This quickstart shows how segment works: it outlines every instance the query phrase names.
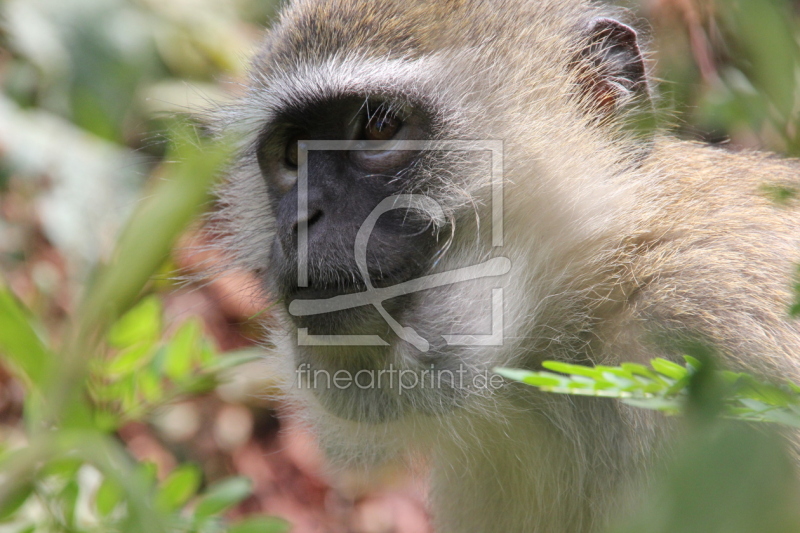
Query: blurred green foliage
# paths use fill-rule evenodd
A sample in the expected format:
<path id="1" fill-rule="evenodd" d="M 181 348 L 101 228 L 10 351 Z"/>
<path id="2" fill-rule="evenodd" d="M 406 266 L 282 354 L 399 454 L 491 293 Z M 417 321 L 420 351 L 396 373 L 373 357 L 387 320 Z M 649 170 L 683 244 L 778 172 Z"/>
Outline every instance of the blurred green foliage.
<path id="1" fill-rule="evenodd" d="M 604 398 L 614 398 L 634 407 L 656 410 L 671 415 L 683 413 L 690 399 L 692 379 L 702 369 L 702 363 L 693 356 L 685 355 L 686 367 L 660 357 L 650 361 L 650 367 L 634 363 L 624 363 L 619 366 L 609 366 L 599 365 L 591 367 L 554 361 L 543 361 L 544 371 L 533 371 L 498 368 L 494 371 L 509 379 L 536 387 L 545 392 Z M 788 381 L 778 384 L 768 383 L 746 373 L 726 371 L 719 371 L 714 378 L 723 388 L 720 394 L 717 416 L 741 421 L 756 422 L 773 422 L 800 429 L 800 385 Z"/>
<path id="2" fill-rule="evenodd" d="M 667 121 L 673 123 L 678 134 L 691 139 L 698 138 L 712 142 L 732 142 L 735 147 L 768 149 L 800 156 L 798 129 L 800 125 L 800 102 L 798 98 L 798 24 L 800 13 L 797 3 L 791 0 L 664 0 L 647 4 L 643 14 L 650 15 L 655 29 L 653 43 L 656 61 L 656 73 L 662 81 L 659 86 L 660 105 Z"/>
<path id="3" fill-rule="evenodd" d="M 251 481 L 236 476 L 205 487 L 205 475 L 197 464 L 180 464 L 159 483 L 153 464 L 136 462 L 115 436 L 115 430 L 132 421 L 146 421 L 153 412 L 177 399 L 209 392 L 225 377 L 227 369 L 255 358 L 251 352 L 221 354 L 196 320 L 187 320 L 171 333 L 164 321 L 160 294 L 154 291 L 152 276 L 162 270 L 179 235 L 211 201 L 211 189 L 230 153 L 226 142 L 206 139 L 191 127 L 166 117 L 201 108 L 196 102 L 219 97 L 216 78 L 240 76 L 249 40 L 243 38 L 241 14 L 247 10 L 255 23 L 266 22 L 277 2 L 204 2 L 203 10 L 187 3 L 125 0 L 8 0 L 0 4 L 2 21 L 0 117 L 1 189 L 9 186 L 9 179 L 48 182 L 40 204 L 44 232 L 70 262 L 70 273 L 83 285 L 70 314 L 54 329 L 43 324 L 47 318 L 25 308 L 8 287 L 0 281 L 0 353 L 26 389 L 24 416 L 26 446 L 21 448 L 0 443 L 0 530 L 24 532 L 272 532 L 287 531 L 285 522 L 267 517 L 251 517 L 232 522 L 224 514 L 251 494 Z M 187 78 L 196 84 L 197 97 L 171 107 L 163 102 L 179 100 Z M 0 254 L 0 264 L 9 267 L 27 259 L 24 253 Z M 136 201 L 147 173 L 157 176 L 145 199 Z M 0 224 L 0 245 L 11 229 Z"/>
<path id="4" fill-rule="evenodd" d="M 164 336 L 160 301 L 154 297 L 139 299 L 153 272 L 165 261 L 176 238 L 207 201 L 208 191 L 228 153 L 224 144 L 176 136 L 167 174 L 141 205 L 125 229 L 110 262 L 97 269 L 61 346 L 44 338 L 32 319 L 5 287 L 0 290 L 0 320 L 15 329 L 4 329 L 0 341 L 4 354 L 28 385 L 25 415 L 29 441 L 27 448 L 0 453 L 0 475 L 6 476 L 0 490 L 0 519 L 26 531 L 184 531 L 189 532 L 244 531 L 260 526 L 265 533 L 287 530 L 283 521 L 260 518 L 227 526 L 220 514 L 250 495 L 250 481 L 240 478 L 225 480 L 197 496 L 203 473 L 191 464 L 180 465 L 162 483 L 156 483 L 152 468 L 134 463 L 112 435 L 121 423 L 142 418 L 152 410 L 182 395 L 203 393 L 214 388 L 226 368 L 253 359 L 253 354 L 219 355 L 211 342 L 203 338 L 198 324 L 189 320 L 170 336 Z"/>
<path id="5" fill-rule="evenodd" d="M 212 82 L 218 75 L 240 75 L 244 64 L 242 59 L 251 44 L 242 36 L 243 24 L 239 22 L 245 10 L 260 23 L 273 16 L 277 1 L 221 1 L 173 2 L 118 0 L 6 0 L 2 7 L 6 45 L 17 59 L 9 64 L 4 77 L 4 93 L 23 107 L 35 107 L 58 114 L 84 130 L 105 139 L 126 144 L 147 133 L 142 123 L 155 119 L 148 111 L 145 93 L 158 82 L 189 79 L 195 82 Z"/>
<path id="6" fill-rule="evenodd" d="M 628 362 L 616 367 L 575 365 L 554 361 L 543 362 L 545 371 L 495 369 L 503 376 L 552 393 L 598 397 L 598 402 L 614 398 L 634 407 L 655 410 L 671 415 L 685 414 L 687 418 L 682 437 L 666 459 L 658 466 L 650 495 L 631 517 L 620 516 L 611 533 L 786 533 L 800 531 L 800 480 L 797 476 L 796 457 L 790 453 L 778 427 L 748 425 L 744 422 L 770 422 L 800 429 L 800 386 L 789 382 L 774 384 L 759 380 L 748 374 L 714 370 L 711 351 L 699 345 L 691 348 L 696 356 L 685 355 L 686 367 L 664 359 L 652 359 L 649 367 Z"/>

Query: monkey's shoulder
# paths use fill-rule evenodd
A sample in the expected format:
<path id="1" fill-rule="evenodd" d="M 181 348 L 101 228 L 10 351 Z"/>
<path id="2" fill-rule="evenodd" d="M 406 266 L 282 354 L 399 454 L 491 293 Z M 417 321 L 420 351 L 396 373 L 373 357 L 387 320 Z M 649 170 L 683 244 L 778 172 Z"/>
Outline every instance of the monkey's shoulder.
<path id="1" fill-rule="evenodd" d="M 665 174 L 679 186 L 702 192 L 714 192 L 721 194 L 752 193 L 754 188 L 764 192 L 771 186 L 783 186 L 793 188 L 800 186 L 800 159 L 788 158 L 773 153 L 756 151 L 738 151 L 717 146 L 672 140 L 666 140 L 658 144 L 653 156 L 659 168 L 670 168 Z"/>
<path id="2" fill-rule="evenodd" d="M 781 157 L 775 154 L 749 151 L 737 152 L 695 143 L 668 140 L 658 144 L 652 156 L 646 174 L 648 180 L 641 194 L 645 224 L 670 226 L 676 232 L 689 232 L 699 241 L 734 236 L 743 244 L 749 243 L 760 249 L 774 237 L 794 242 L 800 235 L 800 160 Z"/>

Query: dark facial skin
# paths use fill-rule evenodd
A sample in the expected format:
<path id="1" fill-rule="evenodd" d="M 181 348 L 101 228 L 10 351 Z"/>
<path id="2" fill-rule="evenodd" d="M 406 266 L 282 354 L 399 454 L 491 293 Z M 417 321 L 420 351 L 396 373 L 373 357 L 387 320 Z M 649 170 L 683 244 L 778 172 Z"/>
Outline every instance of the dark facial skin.
<path id="1" fill-rule="evenodd" d="M 313 150 L 308 152 L 308 287 L 299 287 L 297 282 L 298 202 L 297 167 L 298 161 L 297 140 L 367 140 L 372 141 L 415 140 L 429 138 L 430 124 L 423 113 L 411 108 L 358 97 L 345 97 L 286 109 L 264 132 L 258 150 L 259 165 L 269 188 L 273 211 L 276 218 L 276 237 L 271 248 L 270 287 L 288 305 L 293 299 L 317 299 L 363 291 L 366 287 L 355 262 L 354 249 L 357 232 L 367 217 L 380 202 L 390 196 L 411 192 L 421 155 L 417 152 L 392 150 L 374 151 L 325 151 Z M 385 287 L 419 277 L 427 270 L 439 245 L 438 236 L 431 222 L 418 212 L 398 209 L 385 213 L 378 220 L 367 245 L 367 266 L 373 287 Z M 326 314 L 294 318 L 299 327 L 308 327 L 311 334 L 345 334 L 374 319 L 367 307 Z M 387 302 L 387 309 L 403 305 L 402 298 Z"/>

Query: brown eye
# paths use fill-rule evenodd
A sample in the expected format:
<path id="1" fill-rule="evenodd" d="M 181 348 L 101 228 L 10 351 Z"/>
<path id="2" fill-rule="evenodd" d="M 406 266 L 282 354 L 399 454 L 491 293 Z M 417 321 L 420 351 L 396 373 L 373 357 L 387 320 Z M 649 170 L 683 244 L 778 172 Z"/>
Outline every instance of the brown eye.
<path id="1" fill-rule="evenodd" d="M 368 119 L 368 121 L 364 128 L 364 134 L 365 140 L 384 141 L 392 139 L 398 132 L 402 124 L 398 118 L 391 113 L 376 114 Z"/>
<path id="2" fill-rule="evenodd" d="M 299 138 L 294 137 L 287 143 L 285 153 L 285 163 L 288 167 L 293 168 L 297 168 L 298 164 L 298 144 Z"/>

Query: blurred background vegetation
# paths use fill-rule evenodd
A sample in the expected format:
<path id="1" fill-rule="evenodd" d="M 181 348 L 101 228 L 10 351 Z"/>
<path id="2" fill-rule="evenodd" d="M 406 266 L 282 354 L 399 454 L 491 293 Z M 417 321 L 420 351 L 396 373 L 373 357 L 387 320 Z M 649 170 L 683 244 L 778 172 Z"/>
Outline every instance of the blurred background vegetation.
<path id="1" fill-rule="evenodd" d="M 383 472 L 375 479 L 326 477 L 310 436 L 282 415 L 282 406 L 269 399 L 270 378 L 258 364 L 255 343 L 269 317 L 246 275 L 229 272 L 198 284 L 180 281 L 222 260 L 202 247 L 209 240 L 192 216 L 214 206 L 207 192 L 226 153 L 174 119 L 238 95 L 248 57 L 277 12 L 278 0 L 0 0 L 0 366 L 0 533 L 38 531 L 229 531 L 233 533 L 285 531 L 289 523 L 295 532 L 421 533 L 431 530 L 423 503 L 424 481 L 395 472 Z M 626 5 L 647 24 L 664 119 L 677 135 L 742 149 L 755 148 L 800 156 L 798 75 L 800 71 L 800 3 L 786 0 L 629 0 Z M 797 486 L 780 439 L 770 431 L 716 422 L 713 380 L 706 380 L 695 391 L 690 434 L 647 507 L 618 531 L 799 532 Z M 779 190 L 777 201 L 795 193 Z"/>

